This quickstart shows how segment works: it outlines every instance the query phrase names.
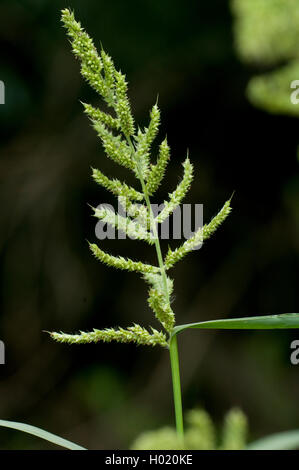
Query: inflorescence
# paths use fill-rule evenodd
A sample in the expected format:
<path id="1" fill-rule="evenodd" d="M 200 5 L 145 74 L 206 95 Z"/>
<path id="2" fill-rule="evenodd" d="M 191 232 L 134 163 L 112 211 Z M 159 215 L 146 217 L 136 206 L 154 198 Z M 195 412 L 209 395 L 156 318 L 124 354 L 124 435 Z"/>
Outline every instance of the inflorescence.
<path id="1" fill-rule="evenodd" d="M 158 236 L 157 226 L 167 219 L 181 203 L 189 189 L 193 178 L 193 166 L 188 156 L 183 163 L 183 176 L 177 187 L 164 202 L 164 207 L 158 215 L 154 216 L 149 199 L 157 191 L 163 179 L 170 156 L 170 150 L 166 137 L 160 144 L 156 162 L 151 162 L 151 147 L 158 133 L 160 122 L 160 111 L 156 102 L 150 112 L 150 121 L 148 127 L 141 129 L 136 127 L 127 93 L 126 76 L 116 69 L 111 58 L 102 48 L 98 54 L 92 40 L 77 21 L 70 10 L 64 9 L 62 13 L 62 21 L 71 42 L 73 52 L 81 64 L 81 74 L 92 88 L 100 95 L 110 112 L 106 112 L 83 102 L 84 109 L 100 139 L 107 157 L 131 171 L 139 182 L 140 189 L 136 189 L 117 179 L 108 177 L 97 169 L 92 169 L 92 177 L 100 185 L 118 197 L 126 212 L 126 217 L 105 209 L 93 209 L 95 217 L 123 231 L 129 236 L 156 246 L 159 265 L 154 266 L 122 257 L 110 255 L 93 243 L 88 244 L 94 256 L 105 264 L 115 268 L 140 273 L 149 285 L 148 303 L 165 332 L 152 329 L 148 330 L 136 324 L 126 329 L 121 328 L 113 329 L 95 330 L 74 335 L 54 332 L 50 335 L 57 341 L 69 343 L 86 343 L 104 341 L 132 342 L 152 346 L 159 344 L 164 347 L 169 347 L 166 333 L 170 335 L 175 324 L 175 316 L 171 306 L 171 294 L 173 290 L 173 282 L 166 273 L 171 268 L 187 254 L 212 235 L 229 214 L 231 210 L 229 199 L 210 223 L 199 228 L 192 236 L 176 249 L 169 248 L 164 260 L 161 253 Z"/>

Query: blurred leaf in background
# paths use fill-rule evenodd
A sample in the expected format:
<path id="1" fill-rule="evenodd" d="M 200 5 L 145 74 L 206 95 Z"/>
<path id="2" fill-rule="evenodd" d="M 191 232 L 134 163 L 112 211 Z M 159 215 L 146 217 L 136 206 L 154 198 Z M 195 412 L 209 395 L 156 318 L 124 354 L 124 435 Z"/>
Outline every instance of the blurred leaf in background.
<path id="1" fill-rule="evenodd" d="M 235 16 L 235 23 L 234 27 L 236 42 L 236 46 L 241 58 L 246 62 L 253 64 L 266 72 L 251 79 L 247 89 L 248 97 L 253 104 L 270 112 L 287 114 L 299 116 L 299 107 L 293 104 L 290 99 L 291 89 L 290 85 L 295 80 L 299 80 L 299 54 L 298 50 L 299 32 L 299 13 L 297 0 L 231 0 L 232 10 Z"/>
<path id="2" fill-rule="evenodd" d="M 245 448 L 247 437 L 248 425 L 246 416 L 238 409 L 231 409 L 225 416 L 221 432 L 216 432 L 215 426 L 211 418 L 207 412 L 201 409 L 193 409 L 188 412 L 186 417 L 187 427 L 185 435 L 185 449 L 192 450 L 214 450 L 218 449 L 225 450 L 241 450 Z M 177 436 L 174 428 L 166 427 L 159 430 L 146 432 L 138 436 L 130 448 L 137 450 L 170 449 L 182 449 L 182 445 Z"/>

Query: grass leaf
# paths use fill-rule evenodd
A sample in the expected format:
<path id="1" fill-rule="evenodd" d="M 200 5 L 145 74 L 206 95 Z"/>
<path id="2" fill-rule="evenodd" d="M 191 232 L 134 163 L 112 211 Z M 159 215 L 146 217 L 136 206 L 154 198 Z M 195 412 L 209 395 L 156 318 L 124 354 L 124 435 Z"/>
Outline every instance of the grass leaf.
<path id="1" fill-rule="evenodd" d="M 59 446 L 64 447 L 70 450 L 86 450 L 86 449 L 72 442 L 41 429 L 34 426 L 12 421 L 0 420 L 0 426 L 10 428 L 24 432 L 38 437 L 53 443 Z"/>
<path id="2" fill-rule="evenodd" d="M 288 431 L 274 434 L 260 439 L 249 444 L 246 448 L 246 450 L 290 450 L 299 448 L 299 430 L 295 430 L 291 431 Z"/>
<path id="3" fill-rule="evenodd" d="M 172 333 L 172 337 L 184 330 L 196 328 L 203 329 L 258 329 L 286 329 L 299 328 L 299 313 L 288 313 L 286 314 L 272 315 L 248 317 L 231 319 L 225 319 L 205 321 L 175 326 Z"/>

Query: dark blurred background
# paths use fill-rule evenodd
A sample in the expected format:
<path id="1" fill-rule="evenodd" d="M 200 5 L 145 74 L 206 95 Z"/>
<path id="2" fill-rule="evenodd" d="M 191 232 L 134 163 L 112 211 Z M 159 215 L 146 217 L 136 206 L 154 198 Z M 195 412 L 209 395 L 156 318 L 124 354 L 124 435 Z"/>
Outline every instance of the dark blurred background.
<path id="1" fill-rule="evenodd" d="M 168 351 L 116 344 L 71 346 L 54 343 L 43 330 L 72 332 L 136 323 L 158 327 L 146 303 L 146 285 L 137 275 L 118 272 L 102 265 L 91 256 L 86 240 L 95 241 L 95 221 L 88 206 L 111 201 L 108 195 L 90 179 L 91 166 L 100 168 L 107 173 L 125 178 L 126 174 L 105 157 L 96 136 L 83 112 L 79 100 L 96 104 L 97 97 L 82 79 L 60 21 L 60 9 L 70 6 L 98 45 L 102 43 L 129 80 L 131 101 L 137 121 L 144 125 L 158 93 L 162 115 L 161 140 L 166 133 L 173 152 L 167 178 L 158 195 L 160 203 L 175 186 L 181 174 L 181 164 L 188 148 L 197 173 L 186 203 L 204 203 L 204 220 L 208 221 L 235 190 L 232 214 L 212 239 L 177 266 L 173 273 L 175 280 L 175 310 L 179 324 L 206 319 L 298 311 L 299 192 L 297 146 L 299 141 L 298 118 L 269 114 L 252 106 L 246 99 L 245 88 L 255 69 L 241 62 L 235 52 L 232 15 L 229 2 L 217 1 L 91 1 L 0 0 L 0 78 L 6 85 L 6 103 L 0 106 L 1 173 L 1 287 L 0 338 L 6 344 L 6 364 L 0 367 L 0 418 L 29 423 L 61 435 L 91 449 L 127 448 L 141 431 L 173 423 L 173 406 Z M 230 407 L 239 405 L 248 417 L 251 438 L 299 427 L 299 368 L 290 364 L 290 342 L 299 338 L 297 331 L 231 332 L 190 331 L 179 336 L 184 409 L 202 406 L 219 422 Z M 10 430 L 0 429 L 0 449 L 45 449 L 54 447 L 34 437 Z M 152 249 L 140 241 L 100 241 L 104 250 L 150 261 L 154 260 Z"/>

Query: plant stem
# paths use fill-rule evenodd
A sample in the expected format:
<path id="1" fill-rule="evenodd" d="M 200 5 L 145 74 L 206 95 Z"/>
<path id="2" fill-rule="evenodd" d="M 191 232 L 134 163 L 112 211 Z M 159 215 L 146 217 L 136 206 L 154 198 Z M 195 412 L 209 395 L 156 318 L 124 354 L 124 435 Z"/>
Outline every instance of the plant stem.
<path id="1" fill-rule="evenodd" d="M 183 441 L 184 437 L 183 418 L 181 393 L 180 376 L 179 361 L 177 339 L 177 335 L 173 335 L 170 340 L 170 357 L 172 376 L 173 392 L 174 404 L 175 412 L 176 426 L 177 433 L 179 438 Z"/>
<path id="2" fill-rule="evenodd" d="M 184 436 L 183 419 L 182 404 L 181 391 L 180 378 L 179 361 L 177 341 L 176 335 L 171 336 L 171 331 L 170 334 L 170 338 L 169 347 L 172 378 L 173 393 L 175 413 L 176 429 L 179 439 L 183 442 Z M 146 203 L 150 216 L 153 232 L 158 261 L 161 274 L 163 281 L 164 293 L 169 305 L 170 301 L 167 283 L 167 278 L 160 245 L 160 242 L 154 217 L 147 188 L 138 161 L 136 161 L 139 179 L 141 184 Z M 134 154 L 135 148 L 129 136 L 125 136 Z"/>
<path id="3" fill-rule="evenodd" d="M 139 162 L 135 160 L 137 165 L 138 171 L 138 175 L 141 185 L 142 189 L 150 216 L 151 222 L 151 226 L 153 230 L 155 245 L 159 266 L 161 272 L 162 280 L 163 278 L 164 291 L 168 304 L 170 303 L 169 294 L 167 284 L 167 278 L 164 264 L 158 234 L 156 225 L 148 193 L 144 179 L 140 167 Z M 135 148 L 130 137 L 126 135 L 125 136 L 132 150 L 133 154 L 135 153 Z"/>

